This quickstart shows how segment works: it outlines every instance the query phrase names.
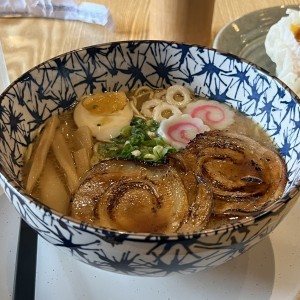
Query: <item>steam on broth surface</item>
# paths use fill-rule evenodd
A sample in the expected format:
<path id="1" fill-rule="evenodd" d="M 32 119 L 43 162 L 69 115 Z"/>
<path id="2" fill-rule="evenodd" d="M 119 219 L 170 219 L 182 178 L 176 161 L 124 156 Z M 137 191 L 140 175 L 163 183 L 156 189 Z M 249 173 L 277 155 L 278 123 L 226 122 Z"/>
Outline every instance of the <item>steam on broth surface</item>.
<path id="1" fill-rule="evenodd" d="M 58 116 L 51 117 L 38 137 L 27 157 L 24 167 L 24 185 L 27 191 L 46 205 L 62 213 L 88 223 L 114 229 L 134 232 L 179 233 L 191 232 L 219 226 L 255 214 L 280 197 L 284 190 L 287 178 L 285 165 L 271 140 L 261 127 L 248 118 L 226 105 L 213 100 L 200 99 L 184 87 L 176 85 L 164 90 L 153 90 L 146 86 L 126 93 L 122 92 L 99 93 L 83 97 L 76 106 Z M 37 154 L 43 162 L 42 168 L 35 166 Z"/>

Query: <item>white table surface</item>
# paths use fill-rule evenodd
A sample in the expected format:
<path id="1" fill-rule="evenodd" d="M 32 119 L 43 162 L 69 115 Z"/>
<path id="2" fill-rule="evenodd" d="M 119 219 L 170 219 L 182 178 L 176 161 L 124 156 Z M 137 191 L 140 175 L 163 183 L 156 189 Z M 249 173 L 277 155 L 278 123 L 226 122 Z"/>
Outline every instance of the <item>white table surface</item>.
<path id="1" fill-rule="evenodd" d="M 186 298 L 190 300 L 199 299 L 265 299 L 280 300 L 285 299 L 300 300 L 300 200 L 294 208 L 270 236 L 241 256 L 217 268 L 190 275 L 176 275 L 160 278 L 134 277 L 115 274 L 97 269 L 75 260 L 59 249 L 40 238 L 38 242 L 37 272 L 36 281 L 36 300 L 56 300 L 107 299 L 111 300 L 118 299 L 167 299 L 174 300 Z M 15 262 L 19 225 L 19 219 L 14 209 L 6 197 L 4 194 L 0 198 L 0 300 L 12 299 Z"/>

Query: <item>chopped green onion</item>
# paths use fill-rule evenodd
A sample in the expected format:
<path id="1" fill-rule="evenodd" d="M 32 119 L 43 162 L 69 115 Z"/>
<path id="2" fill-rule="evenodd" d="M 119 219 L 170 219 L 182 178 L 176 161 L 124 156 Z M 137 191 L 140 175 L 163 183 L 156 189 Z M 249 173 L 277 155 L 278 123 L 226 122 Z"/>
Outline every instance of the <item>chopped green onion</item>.
<path id="1" fill-rule="evenodd" d="M 150 161 L 156 161 L 154 162 L 162 161 L 165 155 L 169 152 L 177 152 L 174 148 L 164 142 L 164 140 L 156 133 L 159 126 L 159 123 L 153 120 L 144 120 L 144 119 L 135 117 L 129 126 L 124 127 L 121 131 L 119 136 L 111 140 L 111 143 L 103 143 L 98 145 L 97 154 L 99 159 L 116 158 L 116 157 L 129 159 L 131 158 Z"/>
<path id="2" fill-rule="evenodd" d="M 135 150 L 131 152 L 132 155 L 136 157 L 141 155 L 141 151 L 139 150 Z"/>
<path id="3" fill-rule="evenodd" d="M 142 157 L 146 160 L 156 161 L 157 159 L 157 157 L 153 154 L 147 153 L 149 154 L 146 154 Z"/>

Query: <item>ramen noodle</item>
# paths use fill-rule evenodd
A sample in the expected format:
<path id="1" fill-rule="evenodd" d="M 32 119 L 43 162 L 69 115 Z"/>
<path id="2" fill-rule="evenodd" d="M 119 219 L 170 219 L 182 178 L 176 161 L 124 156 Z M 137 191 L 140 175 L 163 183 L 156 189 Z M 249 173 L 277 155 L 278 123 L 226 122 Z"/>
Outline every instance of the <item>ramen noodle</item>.
<path id="1" fill-rule="evenodd" d="M 194 232 L 217 226 L 256 214 L 280 197 L 286 182 L 286 168 L 284 163 L 267 134 L 251 120 L 227 105 L 213 100 L 201 99 L 182 86 L 175 85 L 165 89 L 154 90 L 148 87 L 141 87 L 133 91 L 98 93 L 82 97 L 76 105 L 58 116 L 53 116 L 47 121 L 27 155 L 24 167 L 24 185 L 27 191 L 44 204 L 60 212 L 83 222 L 103 227 L 131 232 L 178 233 Z"/>

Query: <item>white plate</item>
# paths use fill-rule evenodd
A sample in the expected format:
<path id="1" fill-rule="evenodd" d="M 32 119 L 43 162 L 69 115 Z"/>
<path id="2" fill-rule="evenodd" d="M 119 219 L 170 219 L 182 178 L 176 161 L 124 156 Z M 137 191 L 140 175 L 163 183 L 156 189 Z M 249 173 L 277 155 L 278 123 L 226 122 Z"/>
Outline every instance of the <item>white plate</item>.
<path id="1" fill-rule="evenodd" d="M 221 29 L 217 35 L 213 43 L 213 47 L 219 50 L 233 54 L 248 60 L 256 64 L 270 72 L 271 74 L 275 75 L 275 65 L 266 54 L 264 43 L 266 35 L 270 27 L 281 19 L 286 13 L 287 8 L 295 9 L 299 9 L 299 6 L 295 5 L 291 6 L 281 6 L 268 8 L 255 11 L 247 14 L 230 23 Z"/>

